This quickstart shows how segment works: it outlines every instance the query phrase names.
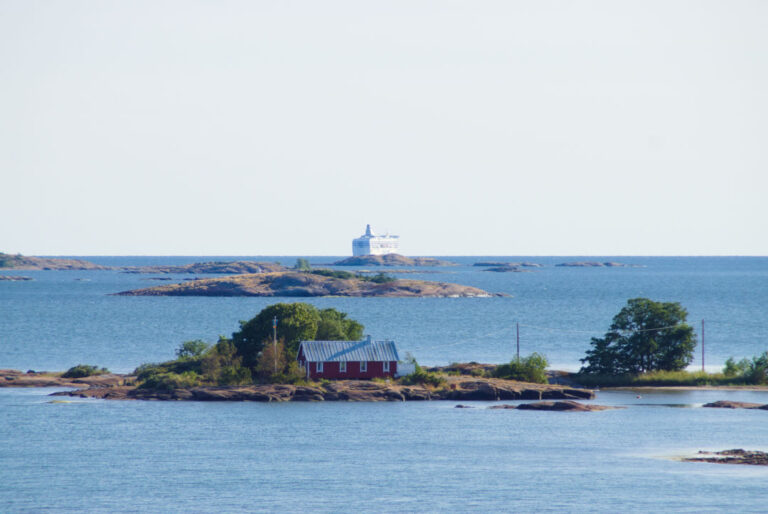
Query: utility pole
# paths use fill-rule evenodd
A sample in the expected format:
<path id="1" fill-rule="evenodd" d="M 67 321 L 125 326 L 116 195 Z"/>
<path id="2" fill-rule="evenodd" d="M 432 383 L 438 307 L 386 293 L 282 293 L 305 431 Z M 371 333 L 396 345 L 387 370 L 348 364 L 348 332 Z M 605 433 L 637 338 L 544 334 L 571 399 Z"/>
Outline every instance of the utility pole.
<path id="1" fill-rule="evenodd" d="M 274 366 L 274 373 L 277 374 L 277 353 L 276 346 L 277 340 L 276 338 L 277 316 L 273 317 L 273 344 Z"/>
<path id="2" fill-rule="evenodd" d="M 705 370 L 705 322 L 703 318 L 701 321 L 701 348 L 702 356 L 701 360 L 702 364 L 702 372 L 706 371 Z"/>
<path id="3" fill-rule="evenodd" d="M 520 322 L 516 323 L 516 336 L 517 362 L 521 361 L 520 360 L 520 342 L 519 327 L 519 323 Z"/>

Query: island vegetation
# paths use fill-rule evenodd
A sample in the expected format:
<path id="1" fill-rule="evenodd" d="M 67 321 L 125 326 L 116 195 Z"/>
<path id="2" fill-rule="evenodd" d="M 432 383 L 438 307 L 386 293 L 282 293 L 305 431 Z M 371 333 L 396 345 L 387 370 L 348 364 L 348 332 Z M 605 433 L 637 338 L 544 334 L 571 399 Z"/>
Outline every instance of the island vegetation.
<path id="1" fill-rule="evenodd" d="M 656 302 L 646 298 L 636 298 L 628 301 L 626 306 L 614 317 L 608 332 L 601 338 L 592 338 L 591 347 L 581 361 L 583 365 L 579 373 L 571 376 L 578 383 L 588 387 L 625 387 L 762 385 L 768 383 L 768 352 L 750 359 L 743 359 L 737 362 L 732 357 L 727 360 L 721 374 L 686 370 L 692 361 L 696 340 L 692 327 L 686 323 L 688 312 L 678 302 Z"/>
<path id="2" fill-rule="evenodd" d="M 333 263 L 334 266 L 391 266 L 422 267 L 453 266 L 457 263 L 426 257 L 418 257 L 412 258 L 397 254 L 387 254 L 383 255 L 367 255 L 350 257 Z"/>

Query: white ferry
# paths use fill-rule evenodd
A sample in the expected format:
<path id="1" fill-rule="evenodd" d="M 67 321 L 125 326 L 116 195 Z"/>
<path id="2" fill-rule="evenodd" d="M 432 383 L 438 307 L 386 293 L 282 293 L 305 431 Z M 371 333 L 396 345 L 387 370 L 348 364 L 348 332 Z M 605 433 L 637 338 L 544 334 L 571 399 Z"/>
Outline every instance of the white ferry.
<path id="1" fill-rule="evenodd" d="M 378 236 L 374 234 L 369 223 L 366 227 L 365 234 L 358 238 L 354 239 L 352 243 L 353 251 L 353 256 L 380 255 L 399 253 L 399 236 L 395 235 L 390 235 Z"/>

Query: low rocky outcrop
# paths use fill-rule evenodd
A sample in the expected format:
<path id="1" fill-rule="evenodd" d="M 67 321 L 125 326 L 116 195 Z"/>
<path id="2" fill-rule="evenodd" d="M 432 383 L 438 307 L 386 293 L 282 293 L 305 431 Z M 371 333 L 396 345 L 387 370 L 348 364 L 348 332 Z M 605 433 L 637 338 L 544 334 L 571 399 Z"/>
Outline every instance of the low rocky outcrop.
<path id="1" fill-rule="evenodd" d="M 557 267 L 578 267 L 582 268 L 591 267 L 607 267 L 611 268 L 618 267 L 643 267 L 639 265 L 634 265 L 616 262 L 608 262 L 586 261 L 577 261 L 575 262 L 569 262 L 561 263 L 554 265 Z"/>
<path id="2" fill-rule="evenodd" d="M 30 277 L 23 276 L 9 275 L 0 275 L 0 281 L 31 281 L 34 280 Z"/>
<path id="3" fill-rule="evenodd" d="M 540 402 L 515 405 L 506 404 L 490 406 L 489 409 L 509 409 L 526 410 L 549 411 L 591 412 L 594 411 L 599 411 L 620 408 L 614 407 L 598 405 L 590 405 L 572 401 L 560 401 L 558 402 Z"/>
<path id="4" fill-rule="evenodd" d="M 617 407 L 598 405 L 588 405 L 573 401 L 561 401 L 557 402 L 540 402 L 523 404 L 517 405 L 518 410 L 554 411 L 581 412 L 603 411 L 604 410 L 616 409 Z"/>
<path id="5" fill-rule="evenodd" d="M 531 273 L 539 270 L 528 269 L 524 269 L 519 267 L 513 266 L 499 266 L 495 267 L 491 267 L 482 271 L 490 272 L 511 273 Z"/>
<path id="6" fill-rule="evenodd" d="M 24 256 L 19 254 L 13 255 L 0 252 L 0 269 L 35 270 L 104 270 L 111 269 L 110 267 L 98 265 L 84 260 L 59 258 L 47 258 Z"/>
<path id="7" fill-rule="evenodd" d="M 523 267 L 534 268 L 539 268 L 544 266 L 538 263 L 528 262 L 517 262 L 495 261 L 481 261 L 473 264 L 473 266 L 480 267 L 490 267 L 499 268 L 503 267 L 512 268 L 519 268 Z"/>
<path id="8" fill-rule="evenodd" d="M 742 402 L 730 401 L 726 401 L 722 400 L 709 403 L 703 405 L 703 407 L 712 408 L 737 409 L 761 409 L 768 410 L 768 405 L 764 405 L 757 403 Z"/>
<path id="9" fill-rule="evenodd" d="M 751 465 L 768 466 L 768 453 L 760 451 L 750 451 L 742 449 L 733 449 L 716 452 L 699 451 L 697 456 L 681 459 L 687 462 L 701 462 L 725 464 L 736 464 Z"/>
<path id="10" fill-rule="evenodd" d="M 211 261 L 175 266 L 152 266 L 126 267 L 120 268 L 123 273 L 144 274 L 150 273 L 167 274 L 180 274 L 184 273 L 195 274 L 239 274 L 262 273 L 286 271 L 286 267 L 276 263 L 249 261 Z"/>
<path id="11" fill-rule="evenodd" d="M 79 378 L 63 378 L 61 372 L 38 372 L 31 370 L 24 372 L 18 370 L 4 369 L 0 369 L 0 387 L 71 387 L 80 388 L 93 386 L 100 387 L 109 387 L 123 384 L 130 378 L 126 375 L 114 374 L 109 373 Z"/>
<path id="12" fill-rule="evenodd" d="M 177 284 L 172 284 L 115 293 L 124 296 L 238 296 L 293 297 L 341 296 L 350 297 L 479 297 L 506 296 L 502 294 L 493 294 L 474 287 L 448 283 L 403 279 L 382 283 L 377 283 L 357 277 L 353 278 L 340 278 L 293 271 L 249 274 L 199 280 Z"/>
<path id="13" fill-rule="evenodd" d="M 455 266 L 456 263 L 425 257 L 418 257 L 412 258 L 397 254 L 387 254 L 385 255 L 375 255 L 357 256 L 351 257 L 332 263 L 332 265 L 339 266 L 397 266 L 416 267 Z"/>

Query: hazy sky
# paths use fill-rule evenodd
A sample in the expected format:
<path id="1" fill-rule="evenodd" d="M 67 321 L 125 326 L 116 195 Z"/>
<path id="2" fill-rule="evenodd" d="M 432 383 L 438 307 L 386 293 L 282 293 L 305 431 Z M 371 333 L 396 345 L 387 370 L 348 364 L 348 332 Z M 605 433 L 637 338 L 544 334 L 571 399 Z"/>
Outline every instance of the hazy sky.
<path id="1" fill-rule="evenodd" d="M 345 255 L 368 223 L 401 236 L 402 252 L 411 255 L 768 254 L 768 1 L 550 1 L 544 0 L 326 1 L 64 1 L 0 0 L 0 250 L 28 254 Z"/>

